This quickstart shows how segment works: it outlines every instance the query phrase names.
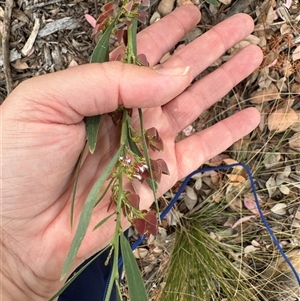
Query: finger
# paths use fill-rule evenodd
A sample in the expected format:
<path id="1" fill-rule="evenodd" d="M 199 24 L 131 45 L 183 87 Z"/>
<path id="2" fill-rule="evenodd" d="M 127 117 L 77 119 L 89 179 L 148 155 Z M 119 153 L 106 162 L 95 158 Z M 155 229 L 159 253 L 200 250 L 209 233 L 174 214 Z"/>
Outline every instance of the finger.
<path id="1" fill-rule="evenodd" d="M 169 60 L 164 63 L 165 68 L 166 67 L 181 65 L 186 65 L 191 66 L 191 74 L 195 77 L 218 59 L 224 52 L 250 34 L 253 30 L 254 25 L 252 18 L 245 14 L 237 14 L 217 25 L 197 39 L 192 42 L 175 53 Z"/>
<path id="2" fill-rule="evenodd" d="M 189 31 L 196 26 L 200 19 L 200 11 L 195 5 L 184 5 L 175 10 L 168 15 L 139 33 L 137 38 L 138 52 L 145 54 L 151 67 L 154 65 L 160 60 L 162 56 L 175 46 L 176 43 Z M 122 46 L 112 52 L 110 57 L 113 60 L 120 54 L 124 53 L 124 47 Z"/>
<path id="3" fill-rule="evenodd" d="M 259 124 L 260 118 L 260 113 L 254 108 L 248 108 L 218 123 L 213 126 L 195 134 L 181 141 L 176 144 L 176 154 L 178 165 L 179 179 L 184 177 L 209 159 L 215 156 L 225 150 L 236 141 L 249 133 Z"/>
<path id="4" fill-rule="evenodd" d="M 68 124 L 72 124 L 80 122 L 84 116 L 91 116 L 106 113 L 116 110 L 119 105 L 123 105 L 129 108 L 141 108 L 161 106 L 179 94 L 189 85 L 191 78 L 186 66 L 168 69 L 164 68 L 156 71 L 151 68 L 137 66 L 129 64 L 124 64 L 120 62 L 111 62 L 100 64 L 91 64 L 73 67 L 63 71 L 35 78 L 24 82 L 15 89 L 10 99 L 15 100 L 15 109 L 19 110 L 21 115 L 25 113 L 28 119 L 28 109 L 30 111 L 30 118 L 44 122 Z M 9 98 L 5 105 L 10 103 Z M 28 107 L 23 103 L 27 101 Z M 24 111 L 24 105 L 27 110 Z"/>
<path id="5" fill-rule="evenodd" d="M 251 45 L 241 50 L 230 60 L 216 70 L 191 86 L 183 93 L 172 101 L 163 107 L 163 111 L 169 118 L 169 123 L 176 134 L 194 121 L 204 110 L 208 108 L 226 94 L 242 80 L 250 74 L 258 67 L 262 60 L 262 51 L 258 47 Z"/>

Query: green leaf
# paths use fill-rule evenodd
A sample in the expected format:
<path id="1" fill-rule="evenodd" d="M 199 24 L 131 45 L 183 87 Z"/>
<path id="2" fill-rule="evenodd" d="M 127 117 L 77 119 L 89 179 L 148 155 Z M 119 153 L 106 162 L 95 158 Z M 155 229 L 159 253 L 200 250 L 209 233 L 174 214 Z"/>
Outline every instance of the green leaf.
<path id="1" fill-rule="evenodd" d="M 206 2 L 216 6 L 219 6 L 220 3 L 216 0 L 205 0 Z"/>
<path id="2" fill-rule="evenodd" d="M 73 240 L 66 259 L 63 267 L 62 272 L 61 279 L 63 279 L 66 275 L 69 270 L 76 255 L 84 237 L 87 231 L 91 217 L 93 209 L 99 193 L 103 185 L 112 171 L 118 159 L 123 148 L 121 146 L 114 156 L 108 164 L 104 171 L 92 188 L 87 198 L 83 207 L 79 221 L 78 227 Z"/>
<path id="3" fill-rule="evenodd" d="M 133 18 L 131 22 L 131 35 L 132 35 L 131 37 L 132 41 L 131 45 L 133 54 L 135 55 L 133 56 L 137 56 L 137 43 L 136 39 L 137 35 L 137 28 L 138 20 L 135 18 Z"/>
<path id="4" fill-rule="evenodd" d="M 109 40 L 113 29 L 115 25 L 116 20 L 114 20 L 107 28 L 98 42 L 92 54 L 90 62 L 93 63 L 100 63 L 109 61 Z M 100 125 L 100 115 L 95 115 L 97 116 L 87 117 L 86 120 L 86 129 L 88 146 L 91 153 L 93 154 L 95 150 L 97 141 L 99 127 Z"/>
<path id="5" fill-rule="evenodd" d="M 141 129 L 142 147 L 143 145 L 144 156 L 146 160 L 146 162 L 148 166 L 151 178 L 151 179 L 146 180 L 147 183 L 150 189 L 152 190 L 155 204 L 156 204 L 157 212 L 159 212 L 158 204 L 156 196 L 156 191 L 157 193 L 158 186 L 156 182 L 153 177 L 153 173 L 152 171 L 150 158 L 148 150 L 147 145 L 145 138 L 144 129 L 143 114 L 142 109 L 139 108 L 138 110 L 140 123 Z"/>
<path id="6" fill-rule="evenodd" d="M 94 231 L 104 224 L 107 220 L 111 218 L 115 213 L 114 211 L 113 213 L 109 215 L 99 222 L 93 229 L 93 231 Z"/>
<path id="7" fill-rule="evenodd" d="M 128 135 L 127 134 L 128 139 L 128 143 L 131 150 L 131 151 L 140 157 L 143 157 L 142 154 L 139 149 L 137 145 L 132 138 L 131 130 L 129 126 L 129 122 L 126 123 L 127 127 L 127 131 Z"/>
<path id="8" fill-rule="evenodd" d="M 94 206 L 95 207 L 97 206 L 104 197 L 108 191 L 110 187 L 114 181 L 114 179 L 112 178 L 108 185 L 106 187 L 104 191 L 101 196 L 97 200 Z"/>
<path id="9" fill-rule="evenodd" d="M 87 117 L 86 120 L 86 127 L 87 143 L 91 154 L 93 154 L 95 150 L 98 136 L 98 133 L 100 125 L 100 119 L 101 115 L 97 115 L 95 116 Z"/>
<path id="10" fill-rule="evenodd" d="M 116 19 L 114 19 L 110 25 L 107 28 L 101 37 L 93 51 L 90 62 L 92 63 L 96 63 L 96 62 L 100 63 L 109 61 L 109 42 L 112 31 L 115 25 Z"/>
<path id="11" fill-rule="evenodd" d="M 124 234 L 120 234 L 120 244 L 122 255 L 125 272 L 129 291 L 130 300 L 135 301 L 135 300 L 144 301 L 148 301 L 148 297 L 146 291 L 141 274 L 129 243 Z"/>
<path id="12" fill-rule="evenodd" d="M 86 147 L 86 142 L 85 144 L 82 151 L 81 152 L 76 165 L 75 178 L 72 194 L 71 204 L 71 208 L 70 221 L 71 228 L 72 230 L 73 222 L 74 209 L 75 201 L 76 192 L 78 181 L 79 175 L 82 159 L 84 151 Z"/>

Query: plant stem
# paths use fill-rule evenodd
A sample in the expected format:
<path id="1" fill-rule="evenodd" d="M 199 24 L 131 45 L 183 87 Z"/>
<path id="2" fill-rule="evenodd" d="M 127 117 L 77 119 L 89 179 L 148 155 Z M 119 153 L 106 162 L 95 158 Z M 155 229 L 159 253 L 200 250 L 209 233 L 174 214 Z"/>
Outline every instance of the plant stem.
<path id="1" fill-rule="evenodd" d="M 137 64 L 136 58 L 137 54 L 136 38 L 137 30 L 137 18 L 136 20 L 135 18 L 131 20 L 131 24 L 128 28 L 127 30 L 128 40 L 126 50 L 126 55 L 127 63 L 133 64 Z"/>
<path id="2" fill-rule="evenodd" d="M 112 242 L 112 246 L 114 254 L 113 255 L 113 265 L 110 279 L 105 298 L 105 301 L 109 301 L 112 289 L 114 284 L 118 287 L 117 283 L 119 279 L 118 263 L 119 257 L 119 236 L 122 235 L 123 231 L 121 223 L 121 218 L 122 202 L 124 198 L 123 185 L 123 167 L 119 166 L 116 171 L 117 177 L 116 182 L 118 186 L 118 194 L 116 202 L 116 208 L 115 212 L 116 216 L 116 225 L 114 234 Z M 120 145 L 122 149 L 122 156 L 126 157 L 126 147 L 128 144 L 128 121 L 130 118 L 126 109 L 123 109 L 123 113 L 121 130 Z"/>
<path id="3" fill-rule="evenodd" d="M 122 235 L 121 215 L 121 211 L 122 201 L 124 197 L 124 195 L 122 187 L 123 182 L 122 181 L 122 176 L 123 172 L 122 171 L 123 167 L 118 167 L 117 172 L 116 172 L 118 176 L 117 180 L 119 188 L 118 190 L 117 205 L 115 212 L 116 212 L 116 225 L 114 234 L 112 242 L 113 254 L 113 265 L 106 296 L 105 297 L 105 301 L 109 301 L 110 299 L 111 292 L 114 284 L 118 281 L 119 277 L 118 265 L 119 253 L 119 236 Z M 121 137 L 122 139 L 122 134 Z"/>

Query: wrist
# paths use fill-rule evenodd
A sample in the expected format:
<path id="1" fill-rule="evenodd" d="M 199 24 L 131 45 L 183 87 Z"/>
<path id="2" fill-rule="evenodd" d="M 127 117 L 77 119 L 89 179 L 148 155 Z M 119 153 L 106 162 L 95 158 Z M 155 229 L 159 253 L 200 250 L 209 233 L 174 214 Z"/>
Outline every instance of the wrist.
<path id="1" fill-rule="evenodd" d="M 39 279 L 20 259 L 20 258 L 4 245 L 2 240 L 0 243 L 0 279 L 1 283 L 0 292 L 1 300 L 10 301 L 46 301 L 57 291 L 57 287 L 53 288 L 53 284 L 51 281 Z"/>

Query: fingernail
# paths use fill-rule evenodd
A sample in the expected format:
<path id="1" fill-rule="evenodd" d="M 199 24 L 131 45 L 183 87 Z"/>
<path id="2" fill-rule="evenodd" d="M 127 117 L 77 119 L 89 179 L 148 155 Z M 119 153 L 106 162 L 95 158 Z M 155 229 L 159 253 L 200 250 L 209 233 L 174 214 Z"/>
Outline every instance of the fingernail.
<path id="1" fill-rule="evenodd" d="M 188 72 L 190 68 L 189 66 L 181 66 L 179 67 L 164 68 L 154 69 L 154 70 L 159 73 L 161 74 L 168 75 L 186 75 Z"/>

